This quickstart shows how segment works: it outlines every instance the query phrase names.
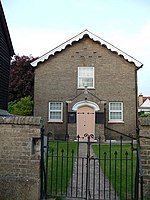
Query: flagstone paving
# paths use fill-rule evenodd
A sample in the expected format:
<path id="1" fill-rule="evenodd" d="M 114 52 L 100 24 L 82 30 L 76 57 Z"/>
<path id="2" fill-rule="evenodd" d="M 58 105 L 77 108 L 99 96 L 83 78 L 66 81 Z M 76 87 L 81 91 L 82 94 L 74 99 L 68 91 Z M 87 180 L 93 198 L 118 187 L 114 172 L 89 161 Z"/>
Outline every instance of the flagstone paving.
<path id="1" fill-rule="evenodd" d="M 74 165 L 74 168 L 73 175 L 70 181 L 70 185 L 68 189 L 68 194 L 66 195 L 70 196 L 70 198 L 66 198 L 66 200 L 77 199 L 85 199 L 86 197 L 86 191 L 87 187 L 89 188 L 88 193 L 89 195 L 87 199 L 91 199 L 108 200 L 119 200 L 119 199 L 116 195 L 114 190 L 113 190 L 111 185 L 107 178 L 103 173 L 99 165 L 99 160 L 94 159 L 96 158 L 92 149 L 91 147 L 90 149 L 90 153 L 91 157 L 90 162 L 90 175 L 89 179 L 90 179 L 89 183 L 90 183 L 88 187 L 86 183 L 87 169 L 87 163 L 86 165 L 87 159 L 87 144 L 85 143 L 80 143 L 79 146 L 79 157 L 76 161 Z M 81 198 L 76 198 L 76 196 L 80 197 Z M 78 175 L 77 177 L 77 173 L 78 171 Z"/>

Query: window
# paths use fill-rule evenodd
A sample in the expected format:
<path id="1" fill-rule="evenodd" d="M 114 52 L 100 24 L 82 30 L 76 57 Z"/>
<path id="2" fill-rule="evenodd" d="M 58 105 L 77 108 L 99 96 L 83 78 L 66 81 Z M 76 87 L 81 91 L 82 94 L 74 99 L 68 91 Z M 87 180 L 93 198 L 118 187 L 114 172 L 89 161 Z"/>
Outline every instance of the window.
<path id="1" fill-rule="evenodd" d="M 110 121 L 115 122 L 123 122 L 123 103 L 121 102 L 110 102 L 109 105 L 109 121 L 112 122 Z"/>
<path id="2" fill-rule="evenodd" d="M 94 67 L 78 67 L 78 88 L 84 88 L 86 86 L 89 88 L 94 88 Z"/>
<path id="3" fill-rule="evenodd" d="M 63 120 L 63 103 L 61 102 L 49 102 L 49 121 L 52 122 L 62 122 Z"/>

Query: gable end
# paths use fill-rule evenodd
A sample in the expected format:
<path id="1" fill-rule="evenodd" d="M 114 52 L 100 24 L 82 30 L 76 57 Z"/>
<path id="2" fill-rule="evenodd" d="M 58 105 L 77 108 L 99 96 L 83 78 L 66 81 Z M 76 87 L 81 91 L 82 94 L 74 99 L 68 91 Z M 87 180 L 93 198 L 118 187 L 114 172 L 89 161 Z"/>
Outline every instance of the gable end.
<path id="1" fill-rule="evenodd" d="M 55 48 L 45 54 L 30 64 L 34 67 L 35 67 L 39 64 L 37 63 L 44 62 L 46 60 L 48 60 L 50 55 L 54 55 L 57 53 L 55 52 L 60 52 L 65 49 L 66 49 L 66 47 L 70 46 L 77 42 L 78 42 L 84 38 L 89 38 L 94 41 L 98 43 L 105 48 L 106 48 L 112 52 L 113 53 L 117 54 L 130 63 L 133 63 L 137 68 L 141 68 L 143 65 L 143 64 L 126 53 L 122 51 L 113 45 L 109 43 L 101 38 L 95 35 L 87 30 L 84 31 L 67 41 Z"/>

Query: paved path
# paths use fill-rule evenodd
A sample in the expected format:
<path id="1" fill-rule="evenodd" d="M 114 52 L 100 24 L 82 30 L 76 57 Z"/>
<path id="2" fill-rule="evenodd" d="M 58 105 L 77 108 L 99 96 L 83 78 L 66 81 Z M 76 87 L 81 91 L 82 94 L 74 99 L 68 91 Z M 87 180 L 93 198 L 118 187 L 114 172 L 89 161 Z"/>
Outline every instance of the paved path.
<path id="1" fill-rule="evenodd" d="M 108 200 L 119 200 L 119 199 L 115 194 L 115 193 L 110 184 L 107 178 L 108 177 L 105 177 L 101 170 L 99 166 L 99 161 L 95 159 L 95 156 L 93 152 L 92 148 L 90 148 L 90 155 L 92 156 L 90 160 L 90 184 L 88 188 L 89 188 L 89 199 Z M 85 199 L 86 195 L 86 180 L 87 166 L 86 162 L 87 162 L 86 156 L 87 158 L 87 144 L 85 143 L 80 143 L 79 146 L 79 159 L 75 162 L 73 174 L 72 178 L 70 182 L 70 185 L 68 189 L 68 195 L 74 198 L 74 199 L 78 199 L 79 198 L 75 198 L 77 196 L 81 198 L 79 199 Z M 70 200 L 73 198 L 66 198 L 66 200 Z M 78 161 L 78 166 L 77 164 Z M 78 173 L 78 177 L 77 175 Z"/>

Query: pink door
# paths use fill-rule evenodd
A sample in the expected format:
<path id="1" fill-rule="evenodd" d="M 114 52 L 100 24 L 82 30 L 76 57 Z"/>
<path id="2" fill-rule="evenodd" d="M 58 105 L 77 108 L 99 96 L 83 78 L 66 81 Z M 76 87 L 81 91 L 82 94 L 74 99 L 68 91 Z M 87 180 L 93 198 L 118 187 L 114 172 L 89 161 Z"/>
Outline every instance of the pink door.
<path id="1" fill-rule="evenodd" d="M 82 106 L 84 107 L 80 107 L 77 111 L 77 135 L 81 136 L 80 137 L 80 139 L 85 139 L 84 135 L 87 134 L 91 134 L 95 135 L 95 111 L 92 107 L 86 106 Z"/>

